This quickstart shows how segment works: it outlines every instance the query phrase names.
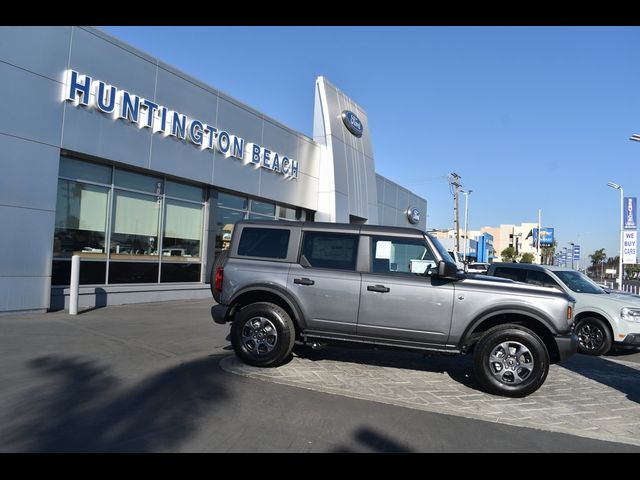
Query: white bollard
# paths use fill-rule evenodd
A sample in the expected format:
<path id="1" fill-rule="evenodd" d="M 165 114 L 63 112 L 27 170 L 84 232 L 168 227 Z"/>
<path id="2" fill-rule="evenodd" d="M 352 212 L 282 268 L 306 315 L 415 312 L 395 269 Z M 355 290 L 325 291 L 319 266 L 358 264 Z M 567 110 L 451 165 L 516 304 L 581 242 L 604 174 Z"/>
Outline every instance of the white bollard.
<path id="1" fill-rule="evenodd" d="M 80 255 L 73 255 L 71 262 L 71 274 L 70 287 L 69 310 L 69 314 L 73 315 L 77 315 L 78 311 L 79 278 L 80 270 Z"/>

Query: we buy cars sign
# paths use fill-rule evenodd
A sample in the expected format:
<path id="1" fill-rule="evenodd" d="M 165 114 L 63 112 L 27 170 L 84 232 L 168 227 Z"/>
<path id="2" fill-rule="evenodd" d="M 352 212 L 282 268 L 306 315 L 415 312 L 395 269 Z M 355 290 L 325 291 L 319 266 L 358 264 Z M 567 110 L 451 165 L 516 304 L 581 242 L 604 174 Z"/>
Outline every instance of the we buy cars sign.
<path id="1" fill-rule="evenodd" d="M 637 231 L 623 231 L 623 264 L 637 264 Z"/>

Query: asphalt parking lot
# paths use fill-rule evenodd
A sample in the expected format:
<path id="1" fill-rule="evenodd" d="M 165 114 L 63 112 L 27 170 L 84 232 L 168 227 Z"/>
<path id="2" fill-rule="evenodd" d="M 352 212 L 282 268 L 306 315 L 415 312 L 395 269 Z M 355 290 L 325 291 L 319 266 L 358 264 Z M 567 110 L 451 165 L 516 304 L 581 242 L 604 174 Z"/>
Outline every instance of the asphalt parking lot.
<path id="1" fill-rule="evenodd" d="M 255 369 L 237 361 L 226 338 L 229 327 L 214 324 L 209 317 L 210 300 L 155 303 L 101 308 L 71 316 L 63 312 L 0 316 L 0 452 L 503 452 L 640 452 L 640 353 L 632 352 L 598 358 L 577 355 L 550 370 L 546 383 L 535 393 L 520 400 L 487 395 L 476 387 L 469 357 L 428 357 L 415 353 L 329 347 L 320 351 L 297 347 L 291 361 L 277 369 Z"/>
<path id="2" fill-rule="evenodd" d="M 514 399 L 494 396 L 482 392 L 472 376 L 471 356 L 459 357 L 435 356 L 427 358 L 417 353 L 361 350 L 355 351 L 332 347 L 320 352 L 302 351 L 287 364 L 277 369 L 264 369 L 248 366 L 235 357 L 225 358 L 221 363 L 222 369 L 253 378 L 355 398 L 365 399 L 432 412 L 454 415 L 504 424 L 572 434 L 597 439 L 622 442 L 640 446 L 640 364 L 626 361 L 580 356 L 568 360 L 560 365 L 552 365 L 546 382 L 537 392 L 525 398 Z"/>

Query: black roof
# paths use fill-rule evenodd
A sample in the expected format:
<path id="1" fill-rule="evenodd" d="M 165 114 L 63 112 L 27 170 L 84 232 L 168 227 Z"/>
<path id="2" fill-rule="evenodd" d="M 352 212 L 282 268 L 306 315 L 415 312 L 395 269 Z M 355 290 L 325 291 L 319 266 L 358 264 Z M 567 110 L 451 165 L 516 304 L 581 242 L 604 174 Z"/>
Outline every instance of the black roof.
<path id="1" fill-rule="evenodd" d="M 528 263 L 503 262 L 495 262 L 490 265 L 493 267 L 502 267 L 519 269 L 536 270 L 543 271 L 548 269 L 549 265 L 544 265 Z"/>
<path id="2" fill-rule="evenodd" d="M 239 220 L 236 225 L 288 226 L 310 230 L 317 230 L 340 231 L 353 233 L 372 234 L 411 235 L 423 235 L 425 232 L 416 228 L 359 224 L 336 223 L 330 222 L 300 222 L 285 220 L 258 220 L 253 219 L 249 220 Z"/>

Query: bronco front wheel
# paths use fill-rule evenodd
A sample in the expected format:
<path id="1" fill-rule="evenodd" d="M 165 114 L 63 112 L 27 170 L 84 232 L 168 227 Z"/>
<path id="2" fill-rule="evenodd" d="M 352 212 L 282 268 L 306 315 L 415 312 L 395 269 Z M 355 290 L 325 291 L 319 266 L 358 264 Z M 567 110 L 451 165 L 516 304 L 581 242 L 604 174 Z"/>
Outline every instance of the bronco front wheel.
<path id="1" fill-rule="evenodd" d="M 510 397 L 524 397 L 536 391 L 544 382 L 547 376 L 549 367 L 549 354 L 543 342 L 533 331 L 518 325 L 502 325 L 486 332 L 475 347 L 474 356 L 474 370 L 478 381 L 487 392 L 498 395 Z"/>

